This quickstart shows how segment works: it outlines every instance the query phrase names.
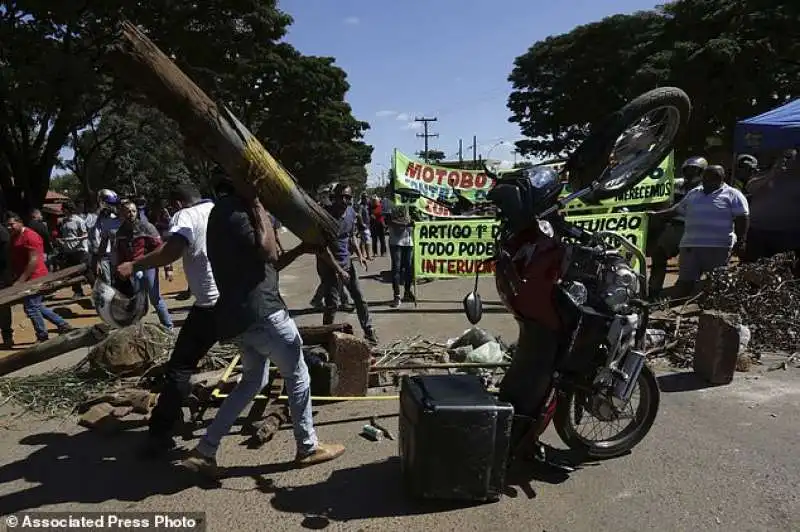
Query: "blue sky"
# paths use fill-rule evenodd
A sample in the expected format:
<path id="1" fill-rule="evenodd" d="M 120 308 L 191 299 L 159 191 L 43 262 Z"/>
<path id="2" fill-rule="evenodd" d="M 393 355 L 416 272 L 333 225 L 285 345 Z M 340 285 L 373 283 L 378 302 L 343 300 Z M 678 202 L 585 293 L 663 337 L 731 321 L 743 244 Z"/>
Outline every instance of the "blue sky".
<path id="1" fill-rule="evenodd" d="M 511 85 L 506 81 L 515 58 L 525 52 L 534 42 L 616 13 L 628 13 L 650 8 L 665 2 L 652 0 L 567 0 L 545 1 L 522 0 L 414 0 L 282 0 L 279 7 L 295 18 L 286 39 L 304 54 L 332 56 L 347 73 L 351 88 L 347 97 L 356 117 L 371 124 L 366 141 L 374 146 L 373 161 L 368 169 L 372 183 L 388 167 L 393 147 L 411 155 L 423 148 L 423 139 L 415 137 L 421 125 L 412 121 L 415 116 L 436 116 L 439 120 L 429 128 L 440 137 L 431 140 L 431 148 L 443 150 L 448 157 L 455 157 L 462 137 L 466 159 L 473 135 L 477 135 L 479 154 L 495 159 L 512 161 L 513 141 L 520 138 L 517 126 L 508 122 L 509 112 L 505 106 Z"/>

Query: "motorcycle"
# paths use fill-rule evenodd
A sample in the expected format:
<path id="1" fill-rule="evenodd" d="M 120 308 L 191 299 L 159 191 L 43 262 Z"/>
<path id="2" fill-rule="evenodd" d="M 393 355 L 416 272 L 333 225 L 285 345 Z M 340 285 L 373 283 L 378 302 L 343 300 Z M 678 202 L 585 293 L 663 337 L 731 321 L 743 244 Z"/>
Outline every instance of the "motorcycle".
<path id="1" fill-rule="evenodd" d="M 549 167 L 536 167 L 499 174 L 486 169 L 494 184 L 486 198 L 495 207 L 500 229 L 495 248 L 495 280 L 500 299 L 519 324 L 519 335 L 510 367 L 500 385 L 500 399 L 510 402 L 515 408 L 512 442 L 513 456 L 548 460 L 539 438 L 551 423 L 564 443 L 583 458 L 613 458 L 627 453 L 646 436 L 655 421 L 661 397 L 656 377 L 645 361 L 644 342 L 649 316 L 646 261 L 643 252 L 620 235 L 608 232 L 590 233 L 564 219 L 562 209 L 575 199 L 591 204 L 623 194 L 656 168 L 670 151 L 679 132 L 688 120 L 692 108 L 688 96 L 678 88 L 660 88 L 639 96 L 596 127 L 571 156 L 560 173 Z M 476 276 L 475 288 L 463 299 L 464 312 L 473 326 L 482 319 L 482 304 Z M 452 205 L 457 214 L 467 214 L 464 197 Z M 585 421 L 596 420 L 598 424 L 586 434 L 581 430 Z M 566 182 L 573 192 L 561 197 Z"/>

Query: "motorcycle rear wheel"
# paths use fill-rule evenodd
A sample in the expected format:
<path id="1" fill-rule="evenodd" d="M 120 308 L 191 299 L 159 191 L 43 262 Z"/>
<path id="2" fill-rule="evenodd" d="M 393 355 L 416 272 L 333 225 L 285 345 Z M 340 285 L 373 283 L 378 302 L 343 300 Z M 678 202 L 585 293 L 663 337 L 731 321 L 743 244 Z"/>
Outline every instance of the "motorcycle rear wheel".
<path id="1" fill-rule="evenodd" d="M 651 369 L 645 365 L 640 373 L 634 394 L 638 388 L 641 399 L 632 423 L 619 434 L 608 439 L 591 440 L 581 435 L 576 425 L 576 395 L 574 391 L 568 391 L 565 397 L 560 397 L 554 414 L 553 423 L 557 433 L 564 443 L 572 450 L 588 458 L 603 459 L 618 457 L 628 452 L 640 442 L 648 434 L 655 420 L 660 402 L 660 392 L 656 378 Z"/>

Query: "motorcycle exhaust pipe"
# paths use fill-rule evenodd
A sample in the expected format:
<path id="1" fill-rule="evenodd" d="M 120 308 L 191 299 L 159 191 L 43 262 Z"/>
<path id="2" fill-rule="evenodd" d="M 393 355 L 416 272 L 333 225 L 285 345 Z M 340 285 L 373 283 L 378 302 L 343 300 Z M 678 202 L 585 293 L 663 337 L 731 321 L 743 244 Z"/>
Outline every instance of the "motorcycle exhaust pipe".
<path id="1" fill-rule="evenodd" d="M 613 391 L 615 397 L 627 403 L 629 400 L 645 362 L 646 358 L 642 351 L 630 350 L 624 358 L 619 370 L 622 374 L 618 378 Z"/>

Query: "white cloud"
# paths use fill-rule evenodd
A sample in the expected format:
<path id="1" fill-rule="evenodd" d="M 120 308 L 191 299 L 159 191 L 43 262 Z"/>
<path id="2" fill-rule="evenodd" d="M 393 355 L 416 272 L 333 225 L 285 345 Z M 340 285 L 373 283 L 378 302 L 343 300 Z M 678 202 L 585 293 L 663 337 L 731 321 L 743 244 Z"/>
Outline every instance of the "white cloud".
<path id="1" fill-rule="evenodd" d="M 391 110 L 381 110 L 377 112 L 376 113 L 376 117 L 381 118 L 389 117 L 394 116 L 399 114 L 395 111 Z"/>
<path id="2" fill-rule="evenodd" d="M 409 121 L 410 119 L 410 115 L 407 113 L 398 113 L 396 116 L 396 120 L 401 121 Z"/>
<path id="3" fill-rule="evenodd" d="M 422 128 L 422 124 L 421 122 L 409 121 L 401 128 L 403 129 L 410 130 L 414 130 Z"/>
<path id="4" fill-rule="evenodd" d="M 348 16 L 343 20 L 344 24 L 351 25 L 357 25 L 360 23 L 360 19 L 358 17 L 354 16 Z"/>

